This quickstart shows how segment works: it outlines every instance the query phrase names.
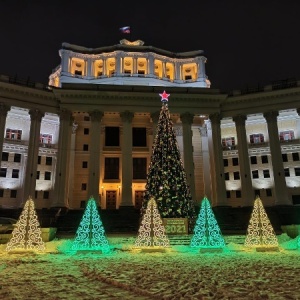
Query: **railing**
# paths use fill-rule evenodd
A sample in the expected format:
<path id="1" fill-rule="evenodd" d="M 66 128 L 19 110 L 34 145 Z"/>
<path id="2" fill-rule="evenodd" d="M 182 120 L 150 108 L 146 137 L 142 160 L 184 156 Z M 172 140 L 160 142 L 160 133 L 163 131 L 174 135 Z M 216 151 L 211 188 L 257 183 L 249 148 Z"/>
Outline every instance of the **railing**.
<path id="1" fill-rule="evenodd" d="M 297 87 L 297 82 L 296 78 L 289 78 L 284 80 L 274 81 L 272 83 L 272 90 L 287 89 L 285 88 Z"/>

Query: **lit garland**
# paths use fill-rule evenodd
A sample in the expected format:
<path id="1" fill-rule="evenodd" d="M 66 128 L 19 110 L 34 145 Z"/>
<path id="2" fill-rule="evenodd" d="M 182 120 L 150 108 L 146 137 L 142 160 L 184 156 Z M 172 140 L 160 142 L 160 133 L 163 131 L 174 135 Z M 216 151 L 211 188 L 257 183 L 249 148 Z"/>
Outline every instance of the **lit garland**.
<path id="1" fill-rule="evenodd" d="M 146 211 L 142 219 L 141 224 L 139 228 L 138 236 L 135 242 L 135 247 L 139 248 L 148 247 L 169 247 L 169 240 L 166 235 L 162 220 L 158 211 L 156 202 L 152 197 L 148 203 Z"/>
<path id="2" fill-rule="evenodd" d="M 193 248 L 222 248 L 225 246 L 225 242 L 220 230 L 220 229 L 213 212 L 209 201 L 205 196 L 202 201 L 200 210 L 196 224 L 194 230 L 194 234 L 191 240 L 190 246 Z"/>
<path id="3" fill-rule="evenodd" d="M 278 247 L 278 241 L 276 235 L 267 215 L 261 200 L 258 196 L 254 203 L 253 211 L 252 212 L 247 231 L 247 233 L 244 245 L 250 247 Z"/>
<path id="4" fill-rule="evenodd" d="M 6 247 L 6 251 L 18 250 L 43 251 L 45 250 L 45 245 L 42 239 L 40 226 L 35 209 L 34 201 L 30 197 L 26 202 L 20 216 L 12 233 L 12 236 Z"/>
<path id="5" fill-rule="evenodd" d="M 105 235 L 105 231 L 97 208 L 96 201 L 91 197 L 88 201 L 82 218 L 76 233 L 76 236 L 72 244 L 71 250 L 75 251 L 82 250 L 100 250 L 104 253 L 110 252 L 110 248 L 107 240 Z"/>

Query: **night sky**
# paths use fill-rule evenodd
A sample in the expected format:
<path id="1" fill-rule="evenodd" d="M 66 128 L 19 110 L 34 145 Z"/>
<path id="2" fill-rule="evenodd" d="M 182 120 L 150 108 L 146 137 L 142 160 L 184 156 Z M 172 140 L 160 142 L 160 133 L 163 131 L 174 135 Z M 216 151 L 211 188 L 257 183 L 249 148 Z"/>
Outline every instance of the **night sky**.
<path id="1" fill-rule="evenodd" d="M 129 39 L 130 35 L 122 35 L 118 29 L 123 26 L 132 26 L 131 40 L 141 39 L 148 45 L 175 52 L 182 52 L 196 50 L 204 50 L 204 54 L 207 58 L 206 71 L 213 87 L 225 91 L 268 84 L 272 81 L 290 78 L 300 79 L 300 0 L 272 1 L 268 0 L 252 1 L 191 1 L 177 0 L 169 1 L 117 0 L 113 1 L 71 0 L 50 1 L 0 0 L 0 17 L 1 57 L 0 74 L 15 75 L 43 83 L 47 83 L 50 72 L 61 62 L 58 53 L 62 43 L 66 42 L 91 48 L 118 44 L 123 37 Z"/>

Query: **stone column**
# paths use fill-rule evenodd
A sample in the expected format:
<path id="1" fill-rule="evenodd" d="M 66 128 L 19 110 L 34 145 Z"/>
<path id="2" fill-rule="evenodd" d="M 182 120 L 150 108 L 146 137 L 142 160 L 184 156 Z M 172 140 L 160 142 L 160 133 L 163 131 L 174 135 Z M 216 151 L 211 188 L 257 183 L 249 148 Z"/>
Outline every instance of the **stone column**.
<path id="1" fill-rule="evenodd" d="M 160 112 L 158 111 L 151 113 L 151 117 L 153 125 L 153 142 L 154 142 L 156 135 L 158 122 L 160 114 Z"/>
<path id="2" fill-rule="evenodd" d="M 119 76 L 121 71 L 120 72 L 121 62 L 121 55 L 122 54 L 118 53 L 116 55 L 116 59 L 115 74 L 117 76 Z"/>
<path id="3" fill-rule="evenodd" d="M 176 62 L 175 67 L 175 79 L 177 80 L 181 80 L 181 64 L 178 62 Z"/>
<path id="4" fill-rule="evenodd" d="M 10 109 L 10 106 L 6 105 L 2 103 L 0 103 L 0 163 L 1 165 L 1 161 L 3 149 L 3 145 L 5 133 L 5 129 L 7 114 Z"/>
<path id="5" fill-rule="evenodd" d="M 226 190 L 224 172 L 223 155 L 223 151 L 221 143 L 221 127 L 220 129 L 221 122 L 221 118 L 219 113 L 215 113 L 210 115 L 209 117 L 211 121 L 212 134 L 213 146 L 213 157 L 215 169 L 215 184 L 216 190 L 214 191 L 215 199 L 211 200 L 219 206 L 226 205 Z"/>
<path id="6" fill-rule="evenodd" d="M 133 57 L 133 74 L 138 74 L 137 69 L 137 58 L 135 57 Z"/>
<path id="7" fill-rule="evenodd" d="M 107 67 L 106 64 L 107 62 L 105 58 L 103 58 L 103 70 L 102 75 L 107 76 L 107 70 L 106 72 Z"/>
<path id="8" fill-rule="evenodd" d="M 37 171 L 37 166 L 39 150 L 40 133 L 41 123 L 42 118 L 44 115 L 44 113 L 37 109 L 31 109 L 29 112 L 31 120 L 30 129 L 29 141 L 27 157 L 24 185 L 24 200 L 26 201 L 30 195 L 34 199 L 36 183 Z"/>
<path id="9" fill-rule="evenodd" d="M 88 169 L 89 169 L 88 197 L 93 196 L 97 203 L 99 203 L 99 195 L 100 173 L 100 150 L 101 144 L 100 146 L 101 138 L 101 120 L 104 114 L 102 111 L 95 110 L 89 113 L 91 117 L 91 129 L 90 156 Z"/>
<path id="10" fill-rule="evenodd" d="M 275 205 L 292 205 L 288 195 L 285 178 L 284 168 L 282 158 L 281 148 L 279 138 L 277 119 L 278 113 L 277 111 L 272 111 L 263 114 L 267 122 L 268 131 L 269 137 L 269 143 L 271 155 L 271 159 L 273 168 L 274 184 L 274 189 Z"/>
<path id="11" fill-rule="evenodd" d="M 198 60 L 198 79 L 203 79 L 204 77 L 204 80 L 206 76 L 205 73 L 205 63 L 206 59 L 204 57 L 200 57 Z"/>
<path id="12" fill-rule="evenodd" d="M 125 111 L 120 114 L 123 124 L 122 147 L 122 195 L 120 206 L 133 206 L 132 197 L 132 180 L 133 176 L 132 155 L 132 120 L 134 116 L 133 112 Z"/>
<path id="13" fill-rule="evenodd" d="M 191 193 L 193 199 L 196 199 L 195 190 L 195 179 L 194 170 L 193 151 L 192 138 L 193 134 L 192 131 L 191 126 L 193 122 L 194 115 L 187 112 L 180 115 L 180 118 L 182 122 L 183 136 L 183 153 L 184 167 L 186 174 Z"/>
<path id="14" fill-rule="evenodd" d="M 70 146 L 72 127 L 73 121 L 71 112 L 67 110 L 61 110 L 59 114 L 60 116 L 59 138 L 58 142 L 57 163 L 55 178 L 55 185 L 54 194 L 55 196 L 52 204 L 50 205 L 53 207 L 69 207 L 69 196 L 68 192 L 69 180 L 69 173 L 68 175 L 70 156 Z"/>
<path id="15" fill-rule="evenodd" d="M 237 134 L 239 166 L 240 166 L 241 191 L 243 202 L 243 206 L 249 206 L 253 205 L 254 201 L 254 197 L 252 185 L 251 172 L 249 159 L 248 146 L 246 131 L 245 125 L 247 117 L 244 115 L 239 115 L 232 118 L 235 123 Z"/>
<path id="16" fill-rule="evenodd" d="M 153 55 L 150 54 L 148 58 L 148 70 L 149 74 L 153 76 L 154 74 L 154 59 Z"/>
<path id="17" fill-rule="evenodd" d="M 61 55 L 61 65 L 62 71 L 61 69 L 61 74 L 64 75 L 68 73 L 69 73 L 69 53 L 64 50 L 62 50 Z"/>

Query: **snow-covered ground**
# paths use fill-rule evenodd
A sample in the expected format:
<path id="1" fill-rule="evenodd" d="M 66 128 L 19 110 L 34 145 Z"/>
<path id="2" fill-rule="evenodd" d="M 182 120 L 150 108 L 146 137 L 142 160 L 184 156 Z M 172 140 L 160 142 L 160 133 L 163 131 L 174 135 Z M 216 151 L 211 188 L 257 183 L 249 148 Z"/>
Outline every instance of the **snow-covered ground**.
<path id="1" fill-rule="evenodd" d="M 0 299 L 10 300 L 29 299 L 39 300 L 78 299 L 182 299 L 300 299 L 300 249 L 296 249 L 298 243 L 283 234 L 278 237 L 280 245 L 278 252 L 258 252 L 244 248 L 243 244 L 244 236 L 225 236 L 226 247 L 222 253 L 201 253 L 192 250 L 187 246 L 173 246 L 165 253 L 138 253 L 131 250 L 136 237 L 120 236 L 107 236 L 112 249 L 111 254 L 102 255 L 96 252 L 71 254 L 63 253 L 72 240 L 65 238 L 46 243 L 46 252 L 42 254 L 26 253 L 13 254 L 5 252 L 5 245 L 0 245 Z"/>

